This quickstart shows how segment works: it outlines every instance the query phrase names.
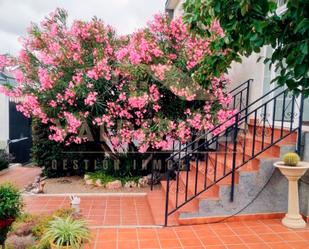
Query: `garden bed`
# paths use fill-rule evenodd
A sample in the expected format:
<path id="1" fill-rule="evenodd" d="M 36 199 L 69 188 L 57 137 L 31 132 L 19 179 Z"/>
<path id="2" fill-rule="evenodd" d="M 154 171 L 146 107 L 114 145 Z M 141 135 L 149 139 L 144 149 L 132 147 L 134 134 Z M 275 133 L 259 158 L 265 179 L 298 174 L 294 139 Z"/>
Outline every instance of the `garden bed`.
<path id="1" fill-rule="evenodd" d="M 128 189 L 123 187 L 118 189 L 108 189 L 100 187 L 97 187 L 93 185 L 86 185 L 84 180 L 82 177 L 76 176 L 73 176 L 69 177 L 65 177 L 46 179 L 45 182 L 46 182 L 44 190 L 45 194 L 55 194 L 78 193 L 104 193 L 127 192 L 137 192 L 139 193 L 148 191 L 150 187 L 136 188 L 132 188 Z"/>

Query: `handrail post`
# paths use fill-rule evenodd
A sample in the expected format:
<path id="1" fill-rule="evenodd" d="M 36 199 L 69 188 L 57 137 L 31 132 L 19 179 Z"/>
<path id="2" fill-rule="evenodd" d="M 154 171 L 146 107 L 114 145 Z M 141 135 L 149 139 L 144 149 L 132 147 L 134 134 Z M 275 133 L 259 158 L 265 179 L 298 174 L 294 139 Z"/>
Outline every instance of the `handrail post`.
<path id="1" fill-rule="evenodd" d="M 302 90 L 301 95 L 299 111 L 299 122 L 298 127 L 297 144 L 296 151 L 299 155 L 301 154 L 302 138 L 302 129 L 303 117 L 304 101 L 304 94 Z"/>
<path id="2" fill-rule="evenodd" d="M 236 115 L 235 120 L 235 126 L 233 136 L 233 153 L 232 170 L 231 188 L 231 190 L 230 201 L 233 202 L 234 200 L 234 196 L 235 178 L 236 162 L 237 144 L 238 126 L 238 115 Z"/>
<path id="3" fill-rule="evenodd" d="M 169 213 L 168 215 L 169 203 L 169 198 L 170 182 L 170 170 L 172 169 L 168 169 L 168 170 L 166 174 L 167 174 L 166 188 L 165 207 L 165 217 L 164 226 L 166 227 L 168 224 L 168 217 Z"/>
<path id="4" fill-rule="evenodd" d="M 248 109 L 249 101 L 250 87 L 251 79 L 249 79 L 247 85 L 246 101 L 246 105 L 245 114 L 246 118 L 245 123 L 246 128 L 248 124 L 248 119 L 247 115 L 249 110 Z"/>
<path id="5" fill-rule="evenodd" d="M 153 184 L 154 178 L 154 155 L 153 157 L 154 153 L 152 151 L 151 155 L 152 159 L 151 160 L 151 191 L 153 191 L 153 187 L 154 183 Z"/>

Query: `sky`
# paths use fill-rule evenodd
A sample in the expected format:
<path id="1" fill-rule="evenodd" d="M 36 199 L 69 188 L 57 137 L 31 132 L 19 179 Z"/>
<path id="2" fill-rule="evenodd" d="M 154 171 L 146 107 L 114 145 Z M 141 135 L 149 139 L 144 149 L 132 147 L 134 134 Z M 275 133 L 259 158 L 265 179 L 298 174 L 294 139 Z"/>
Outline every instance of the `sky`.
<path id="1" fill-rule="evenodd" d="M 75 19 L 85 20 L 90 20 L 94 15 L 101 19 L 106 23 L 111 25 L 121 34 L 128 34 L 146 25 L 147 21 L 150 20 L 153 15 L 164 11 L 165 0 L 0 0 L 0 54 L 8 53 L 14 55 L 16 55 L 21 47 L 18 39 L 25 36 L 27 27 L 29 27 L 31 22 L 38 23 L 49 13 L 58 7 L 64 8 L 68 11 L 70 24 Z"/>

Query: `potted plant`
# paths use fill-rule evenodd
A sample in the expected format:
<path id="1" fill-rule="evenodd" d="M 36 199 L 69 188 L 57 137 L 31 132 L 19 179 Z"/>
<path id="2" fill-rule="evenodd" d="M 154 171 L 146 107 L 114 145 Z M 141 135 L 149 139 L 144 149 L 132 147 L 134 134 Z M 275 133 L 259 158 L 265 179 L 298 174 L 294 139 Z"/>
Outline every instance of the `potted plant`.
<path id="1" fill-rule="evenodd" d="M 1 246 L 4 242 L 8 231 L 8 229 L 15 219 L 20 213 L 20 211 L 22 207 L 22 202 L 21 195 L 18 189 L 17 189 L 13 186 L 9 184 L 2 184 L 4 185 L 0 185 L 0 237 L 0 244 Z"/>
<path id="2" fill-rule="evenodd" d="M 281 172 L 288 180 L 289 184 L 288 195 L 288 212 L 285 216 L 282 221 L 283 225 L 284 225 L 290 228 L 305 228 L 306 224 L 299 212 L 299 204 L 298 185 L 298 181 L 305 173 L 309 168 L 309 163 L 305 162 L 300 162 L 300 157 L 295 153 L 288 153 L 283 156 L 283 161 L 275 162 L 274 166 L 278 168 Z"/>
<path id="3" fill-rule="evenodd" d="M 80 219 L 73 219 L 71 216 L 66 218 L 55 217 L 52 221 L 50 221 L 48 226 L 42 239 L 41 242 L 43 244 L 49 243 L 51 249 L 78 249 L 83 248 L 84 243 L 90 242 L 90 232 L 85 221 Z"/>

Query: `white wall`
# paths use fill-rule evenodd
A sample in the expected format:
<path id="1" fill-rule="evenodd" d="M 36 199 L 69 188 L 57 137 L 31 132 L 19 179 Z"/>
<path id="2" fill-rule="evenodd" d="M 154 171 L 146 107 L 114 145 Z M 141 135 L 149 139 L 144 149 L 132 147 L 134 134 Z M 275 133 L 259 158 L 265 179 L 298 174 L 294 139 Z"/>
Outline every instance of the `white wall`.
<path id="1" fill-rule="evenodd" d="M 182 15 L 183 13 L 183 7 L 182 9 L 183 0 L 180 0 L 176 6 L 174 10 L 174 18 L 176 18 Z"/>
<path id="2" fill-rule="evenodd" d="M 2 94 L 0 94 L 0 148 L 4 148 L 6 144 L 6 142 L 9 138 L 9 106 L 8 97 L 7 97 Z"/>
<path id="3" fill-rule="evenodd" d="M 260 55 L 264 55 L 264 47 L 259 54 L 255 53 L 248 57 L 242 57 L 242 63 L 233 62 L 226 76 L 231 80 L 231 85 L 228 87 L 231 89 L 251 78 L 253 81 L 251 85 L 250 92 L 250 102 L 262 96 L 263 94 L 264 71 L 265 66 L 261 59 L 261 62 L 257 62 Z"/>

